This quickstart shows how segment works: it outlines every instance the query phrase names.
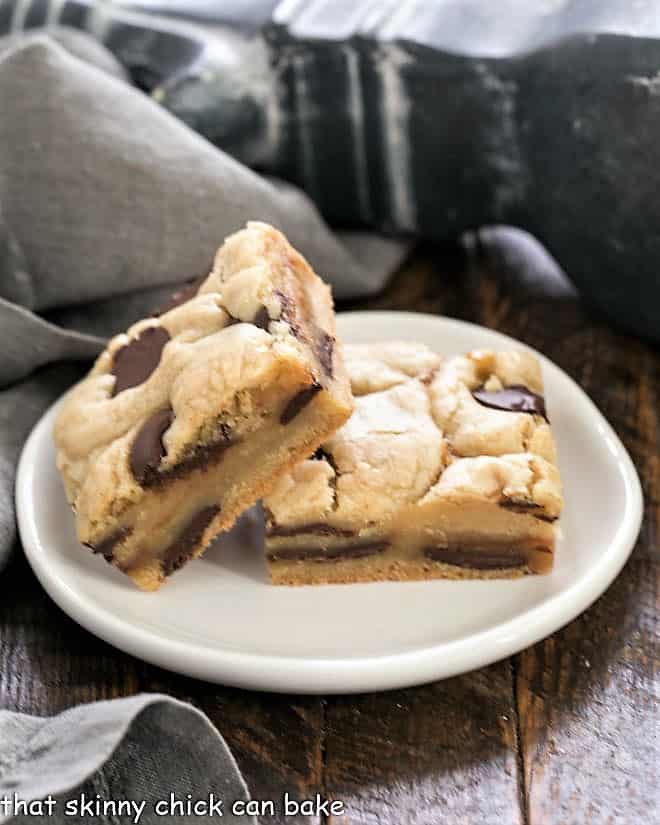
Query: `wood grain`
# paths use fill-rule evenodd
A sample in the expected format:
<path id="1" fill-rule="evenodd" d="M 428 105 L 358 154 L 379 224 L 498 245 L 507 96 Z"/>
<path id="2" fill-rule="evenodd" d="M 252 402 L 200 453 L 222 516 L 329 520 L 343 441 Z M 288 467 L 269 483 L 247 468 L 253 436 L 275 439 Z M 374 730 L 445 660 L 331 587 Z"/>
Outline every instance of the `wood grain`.
<path id="1" fill-rule="evenodd" d="M 657 572 L 647 559 L 633 559 L 613 586 L 581 619 L 521 655 L 517 678 L 527 802 L 530 822 L 604 825 L 614 823 L 653 823 L 660 812 L 658 789 L 660 746 L 658 719 Z"/>
<path id="2" fill-rule="evenodd" d="M 592 330 L 587 365 L 580 357 L 577 346 L 572 352 L 588 390 L 617 428 L 640 473 L 645 490 L 645 517 L 640 539 L 622 574 L 589 611 L 558 634 L 520 655 L 517 677 L 529 818 L 533 823 L 636 823 L 660 821 L 660 726 L 657 713 L 660 705 L 660 652 L 658 628 L 659 587 L 658 540 L 660 477 L 660 390 L 657 355 L 640 342 L 613 335 L 608 330 Z"/>
<path id="3" fill-rule="evenodd" d="M 474 673 L 410 690 L 353 697 L 329 698 L 327 706 L 325 752 L 325 785 L 327 794 L 346 803 L 346 820 L 353 825 L 415 825 L 467 823 L 486 825 L 520 825 L 523 821 L 520 808 L 516 753 L 516 727 L 510 667 L 507 662 Z"/>
<path id="4" fill-rule="evenodd" d="M 646 500 L 646 519 L 632 559 L 614 585 L 584 615 L 553 636 L 509 661 L 447 681 L 408 690 L 352 697 L 290 697 L 228 689 L 173 675 L 112 649 L 75 625 L 47 597 L 20 555 L 3 575 L 0 597 L 0 707 L 41 715 L 52 714 L 75 703 L 159 690 L 192 702 L 206 712 L 228 740 L 255 798 L 279 798 L 285 789 L 302 799 L 319 792 L 346 803 L 346 815 L 329 819 L 325 825 L 585 825 L 646 825 L 657 821 L 660 753 L 658 714 L 658 525 L 660 518 L 660 355 L 651 346 L 617 331 L 589 311 L 567 290 L 547 294 L 485 254 L 477 243 L 469 260 L 461 247 L 425 247 L 414 256 L 381 295 L 368 301 L 344 303 L 340 309 L 402 309 L 445 314 L 499 329 L 541 350 L 574 377 L 601 408 L 629 449 L 642 478 Z M 315 818 L 279 818 L 262 821 L 294 825 L 320 821 Z"/>

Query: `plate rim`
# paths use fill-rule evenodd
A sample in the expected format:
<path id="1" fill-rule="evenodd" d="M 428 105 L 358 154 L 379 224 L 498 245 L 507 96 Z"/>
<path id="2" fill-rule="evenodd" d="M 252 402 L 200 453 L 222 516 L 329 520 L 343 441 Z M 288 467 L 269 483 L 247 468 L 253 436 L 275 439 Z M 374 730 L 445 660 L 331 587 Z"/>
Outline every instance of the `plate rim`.
<path id="1" fill-rule="evenodd" d="M 541 353 L 502 332 L 458 319 L 418 312 L 369 310 L 337 313 L 339 325 L 344 319 L 370 323 L 375 319 L 439 324 L 474 333 L 487 332 L 508 348 L 530 350 L 540 359 L 543 369 L 551 372 L 586 402 L 602 434 L 614 447 L 624 483 L 626 506 L 616 533 L 604 553 L 589 571 L 560 592 L 515 617 L 459 639 L 402 652 L 350 658 L 283 656 L 223 649 L 166 638 L 148 628 L 140 627 L 93 603 L 89 597 L 72 589 L 66 582 L 49 576 L 47 558 L 32 514 L 34 502 L 29 494 L 43 430 L 49 426 L 64 395 L 47 408 L 33 427 L 20 456 L 15 483 L 17 518 L 22 545 L 29 563 L 42 586 L 59 607 L 85 629 L 124 652 L 168 670 L 223 685 L 276 692 L 311 694 L 357 693 L 396 689 L 451 677 L 499 661 L 558 631 L 589 607 L 617 577 L 632 552 L 641 527 L 643 512 L 643 494 L 637 471 L 622 441 L 588 395 L 568 374 Z"/>

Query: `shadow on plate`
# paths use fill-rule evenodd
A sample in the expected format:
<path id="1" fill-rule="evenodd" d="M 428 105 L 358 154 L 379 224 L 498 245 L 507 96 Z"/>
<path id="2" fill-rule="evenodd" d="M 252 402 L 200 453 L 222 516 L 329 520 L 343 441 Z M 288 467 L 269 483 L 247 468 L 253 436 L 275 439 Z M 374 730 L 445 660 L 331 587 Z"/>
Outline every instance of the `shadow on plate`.
<path id="1" fill-rule="evenodd" d="M 204 554 L 204 561 L 223 568 L 236 576 L 247 578 L 269 585 L 270 582 L 263 551 L 264 537 L 264 528 L 263 513 L 260 505 L 256 505 L 240 517 L 231 531 L 217 537 Z"/>

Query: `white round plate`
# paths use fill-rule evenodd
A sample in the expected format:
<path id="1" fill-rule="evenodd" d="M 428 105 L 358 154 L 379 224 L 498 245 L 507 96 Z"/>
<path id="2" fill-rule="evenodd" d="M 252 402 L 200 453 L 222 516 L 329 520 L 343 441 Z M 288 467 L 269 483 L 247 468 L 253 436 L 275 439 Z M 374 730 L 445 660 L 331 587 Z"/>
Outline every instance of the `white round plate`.
<path id="1" fill-rule="evenodd" d="M 629 556 L 641 525 L 642 494 L 634 466 L 619 439 L 583 391 L 560 369 L 541 356 L 547 403 L 557 441 L 565 498 L 555 570 L 550 575 L 509 581 L 441 581 L 290 588 L 270 586 L 259 550 L 259 524 L 254 512 L 211 548 L 202 560 L 195 561 L 171 578 L 158 593 L 142 594 L 128 578 L 77 544 L 72 516 L 55 466 L 52 432 L 57 403 L 38 422 L 23 450 L 17 477 L 17 504 L 20 533 L 29 561 L 43 586 L 58 605 L 83 627 L 124 651 L 171 670 L 220 683 L 255 689 L 308 693 L 359 692 L 408 686 L 455 675 L 499 660 L 554 632 L 590 605 L 612 582 Z M 413 313 L 371 312 L 339 315 L 339 334 L 347 343 L 400 339 L 420 341 L 442 353 L 453 354 L 476 348 L 517 349 L 523 345 L 501 334 L 456 320 Z"/>

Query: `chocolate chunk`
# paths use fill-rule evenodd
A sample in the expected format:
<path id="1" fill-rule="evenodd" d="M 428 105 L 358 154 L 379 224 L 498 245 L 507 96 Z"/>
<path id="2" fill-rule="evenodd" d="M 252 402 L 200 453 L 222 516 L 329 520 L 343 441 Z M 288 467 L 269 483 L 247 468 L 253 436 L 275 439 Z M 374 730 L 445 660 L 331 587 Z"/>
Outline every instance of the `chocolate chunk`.
<path id="1" fill-rule="evenodd" d="M 195 470 L 200 469 L 217 462 L 228 448 L 240 442 L 242 439 L 233 435 L 231 429 L 225 424 L 221 424 L 216 439 L 212 442 L 199 445 L 188 455 L 175 465 L 160 474 L 159 480 L 182 477 Z"/>
<path id="2" fill-rule="evenodd" d="M 255 315 L 253 322 L 254 325 L 259 328 L 268 331 L 268 326 L 271 320 L 268 311 L 266 307 L 262 306 Z"/>
<path id="3" fill-rule="evenodd" d="M 312 523 L 291 527 L 282 526 L 275 524 L 268 528 L 267 537 L 291 537 L 301 535 L 321 535 L 347 537 L 355 535 L 354 531 L 334 527 L 326 523 Z"/>
<path id="4" fill-rule="evenodd" d="M 324 374 L 329 378 L 333 378 L 333 356 L 335 339 L 308 319 L 306 327 L 301 320 L 296 304 L 289 296 L 276 289 L 274 294 L 279 299 L 281 310 L 280 317 L 289 327 L 293 336 L 315 350 L 318 361 Z M 258 325 L 256 317 L 254 323 Z"/>
<path id="5" fill-rule="evenodd" d="M 163 435 L 172 423 L 174 416 L 173 410 L 169 407 L 155 413 L 142 425 L 135 438 L 132 445 L 129 458 L 130 468 L 134 477 L 141 485 L 147 486 L 155 481 L 160 462 L 165 453 L 165 449 L 162 440 Z"/>
<path id="6" fill-rule="evenodd" d="M 298 318 L 295 305 L 289 296 L 278 290 L 273 293 L 279 300 L 281 308 L 281 312 L 280 316 L 281 320 L 288 324 L 294 337 L 299 339 L 304 338 Z"/>
<path id="7" fill-rule="evenodd" d="M 199 289 L 208 276 L 204 275 L 188 282 L 180 289 L 173 293 L 169 299 L 153 313 L 154 317 L 158 317 L 178 307 L 197 295 Z"/>
<path id="8" fill-rule="evenodd" d="M 115 396 L 127 389 L 138 385 L 146 381 L 158 365 L 161 357 L 162 350 L 170 339 L 167 330 L 161 326 L 155 326 L 144 329 L 137 337 L 115 352 L 111 373 L 116 377 L 112 395 Z"/>
<path id="9" fill-rule="evenodd" d="M 323 549 L 312 547 L 289 547 L 273 549 L 268 555 L 269 561 L 300 561 L 329 562 L 367 557 L 384 552 L 390 546 L 388 541 L 366 541 Z"/>
<path id="10" fill-rule="evenodd" d="M 108 536 L 95 544 L 86 543 L 84 544 L 96 554 L 102 555 L 108 563 L 112 563 L 114 556 L 114 548 L 132 533 L 132 528 L 128 527 L 120 527 Z"/>
<path id="11" fill-rule="evenodd" d="M 320 384 L 314 382 L 313 384 L 297 393 L 287 404 L 280 417 L 281 424 L 286 425 L 294 418 L 311 402 L 314 397 L 322 388 Z"/>
<path id="12" fill-rule="evenodd" d="M 329 378 L 333 378 L 333 355 L 335 339 L 323 330 L 319 330 L 317 341 L 317 356 L 324 372 Z"/>
<path id="13" fill-rule="evenodd" d="M 548 421 L 544 398 L 521 385 L 514 385 L 495 391 L 488 391 L 482 388 L 471 392 L 476 401 L 485 406 L 499 410 L 520 412 L 539 415 Z"/>
<path id="14" fill-rule="evenodd" d="M 134 475 L 144 488 L 164 484 L 172 480 L 184 477 L 194 471 L 199 470 L 218 462 L 228 448 L 240 442 L 242 439 L 233 435 L 229 427 L 223 423 L 220 427 L 215 441 L 198 445 L 173 466 L 159 471 L 158 466 L 164 454 L 162 435 L 169 425 L 166 421 L 163 411 L 144 424 L 134 443 L 134 450 L 138 439 L 145 431 L 144 444 L 138 445 L 140 456 L 136 455 L 135 466 L 131 455 L 131 468 L 134 472 L 142 470 L 140 476 Z M 156 421 L 156 416 L 163 415 L 163 420 Z M 154 462 L 148 459 L 153 456 Z M 170 425 L 173 417 L 171 413 Z"/>
<path id="15" fill-rule="evenodd" d="M 428 559 L 467 569 L 487 570 L 503 568 L 507 569 L 519 567 L 527 562 L 526 557 L 518 553 L 500 552 L 494 552 L 490 549 L 483 551 L 477 548 L 469 550 L 450 549 L 427 547 L 423 552 Z"/>
<path id="16" fill-rule="evenodd" d="M 311 460 L 326 461 L 332 468 L 335 474 L 335 478 L 329 482 L 332 484 L 340 474 L 340 472 L 338 468 L 334 457 L 331 453 L 327 451 L 321 445 L 310 458 Z"/>
<path id="17" fill-rule="evenodd" d="M 551 516 L 544 513 L 541 505 L 537 503 L 504 498 L 499 501 L 499 506 L 517 513 L 531 515 L 535 518 L 549 522 L 557 521 L 557 517 Z"/>
<path id="18" fill-rule="evenodd" d="M 162 566 L 164 575 L 168 576 L 183 566 L 191 557 L 198 546 L 207 527 L 220 511 L 220 506 L 209 506 L 199 511 L 187 524 L 176 539 L 166 548 L 162 556 Z"/>

